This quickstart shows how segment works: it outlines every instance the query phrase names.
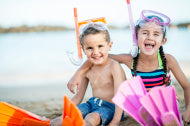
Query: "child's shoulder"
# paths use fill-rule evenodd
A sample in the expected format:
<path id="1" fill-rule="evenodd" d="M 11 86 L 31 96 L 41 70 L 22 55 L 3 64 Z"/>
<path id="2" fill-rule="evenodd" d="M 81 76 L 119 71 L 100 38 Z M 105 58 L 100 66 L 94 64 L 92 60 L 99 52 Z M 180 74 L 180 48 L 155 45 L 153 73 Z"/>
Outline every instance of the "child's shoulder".
<path id="1" fill-rule="evenodd" d="M 165 56 L 167 61 L 167 65 L 171 70 L 171 68 L 176 66 L 177 64 L 178 66 L 178 63 L 174 56 L 173 56 L 170 54 L 165 54 Z"/>
<path id="2" fill-rule="evenodd" d="M 172 62 L 176 61 L 175 57 L 170 54 L 165 54 L 166 59 L 168 63 L 171 62 Z"/>
<path id="3" fill-rule="evenodd" d="M 109 58 L 109 63 L 111 66 L 114 65 L 119 65 L 121 64 L 117 61 L 113 59 Z"/>
<path id="4" fill-rule="evenodd" d="M 117 61 L 113 59 L 108 59 L 110 60 L 109 63 L 110 61 L 109 65 L 110 69 L 115 70 L 119 69 L 120 67 L 121 69 L 121 64 Z"/>

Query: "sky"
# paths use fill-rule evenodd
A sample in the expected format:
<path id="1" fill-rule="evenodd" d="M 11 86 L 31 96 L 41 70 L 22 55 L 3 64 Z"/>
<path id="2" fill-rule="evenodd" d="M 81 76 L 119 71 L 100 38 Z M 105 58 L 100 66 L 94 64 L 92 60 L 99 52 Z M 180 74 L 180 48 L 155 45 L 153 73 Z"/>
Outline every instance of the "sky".
<path id="1" fill-rule="evenodd" d="M 74 15 L 73 8 L 77 6 L 78 14 L 78 21 L 94 18 L 101 17 L 105 17 L 108 25 L 114 25 L 123 27 L 129 24 L 128 12 L 127 7 L 126 0 L 0 0 L 0 27 L 9 27 L 23 25 L 33 26 L 42 25 L 63 26 L 74 27 Z M 139 18 L 142 10 L 152 10 L 157 11 L 163 13 L 167 15 L 171 18 L 172 23 L 176 24 L 179 23 L 190 22 L 190 9 L 189 4 L 190 6 L 190 0 L 131 0 L 131 4 L 133 15 L 135 22 Z"/>

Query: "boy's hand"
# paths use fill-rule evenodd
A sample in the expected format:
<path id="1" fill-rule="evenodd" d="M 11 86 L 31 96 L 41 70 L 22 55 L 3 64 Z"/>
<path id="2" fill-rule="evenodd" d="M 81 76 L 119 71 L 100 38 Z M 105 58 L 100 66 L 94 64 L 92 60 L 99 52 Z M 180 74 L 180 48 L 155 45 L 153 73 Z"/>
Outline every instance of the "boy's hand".
<path id="1" fill-rule="evenodd" d="M 69 81 L 67 85 L 68 89 L 74 94 L 75 94 L 75 88 L 77 85 L 77 91 L 78 93 L 81 82 L 81 76 L 80 76 L 76 74 L 69 80 Z"/>

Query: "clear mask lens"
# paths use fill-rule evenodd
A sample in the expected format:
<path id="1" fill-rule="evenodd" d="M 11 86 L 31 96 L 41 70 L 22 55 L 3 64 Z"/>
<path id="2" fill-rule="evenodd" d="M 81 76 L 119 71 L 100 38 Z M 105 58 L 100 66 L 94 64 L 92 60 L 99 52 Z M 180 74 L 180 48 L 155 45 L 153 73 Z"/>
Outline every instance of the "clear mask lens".
<path id="1" fill-rule="evenodd" d="M 142 21 L 143 19 L 148 21 L 155 22 L 156 22 L 161 25 L 169 26 L 170 22 L 170 18 L 167 16 L 161 13 L 153 11 L 148 10 L 144 10 L 143 12 L 142 10 L 141 17 Z"/>

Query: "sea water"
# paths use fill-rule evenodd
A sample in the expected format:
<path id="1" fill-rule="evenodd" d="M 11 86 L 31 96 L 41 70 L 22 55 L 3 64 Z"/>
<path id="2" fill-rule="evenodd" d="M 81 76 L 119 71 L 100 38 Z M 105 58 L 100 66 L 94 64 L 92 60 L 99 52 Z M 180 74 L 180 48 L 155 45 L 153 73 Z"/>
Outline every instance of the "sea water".
<path id="1" fill-rule="evenodd" d="M 40 85 L 57 84 L 66 84 L 72 76 L 79 66 L 76 66 L 71 63 L 67 55 L 67 51 L 73 52 L 74 57 L 77 59 L 77 49 L 75 31 L 70 31 L 48 32 L 40 32 L 18 33 L 8 33 L 0 34 L 0 87 L 12 87 Z M 173 55 L 179 61 L 190 60 L 190 55 L 189 50 L 190 44 L 189 40 L 190 32 L 188 29 L 168 29 L 167 36 L 168 40 L 164 47 L 164 51 Z M 111 36 L 113 43 L 110 53 L 116 54 L 123 53 L 128 53 L 132 44 L 132 38 L 130 30 L 110 30 Z M 83 60 L 85 60 L 85 56 L 83 54 Z"/>

